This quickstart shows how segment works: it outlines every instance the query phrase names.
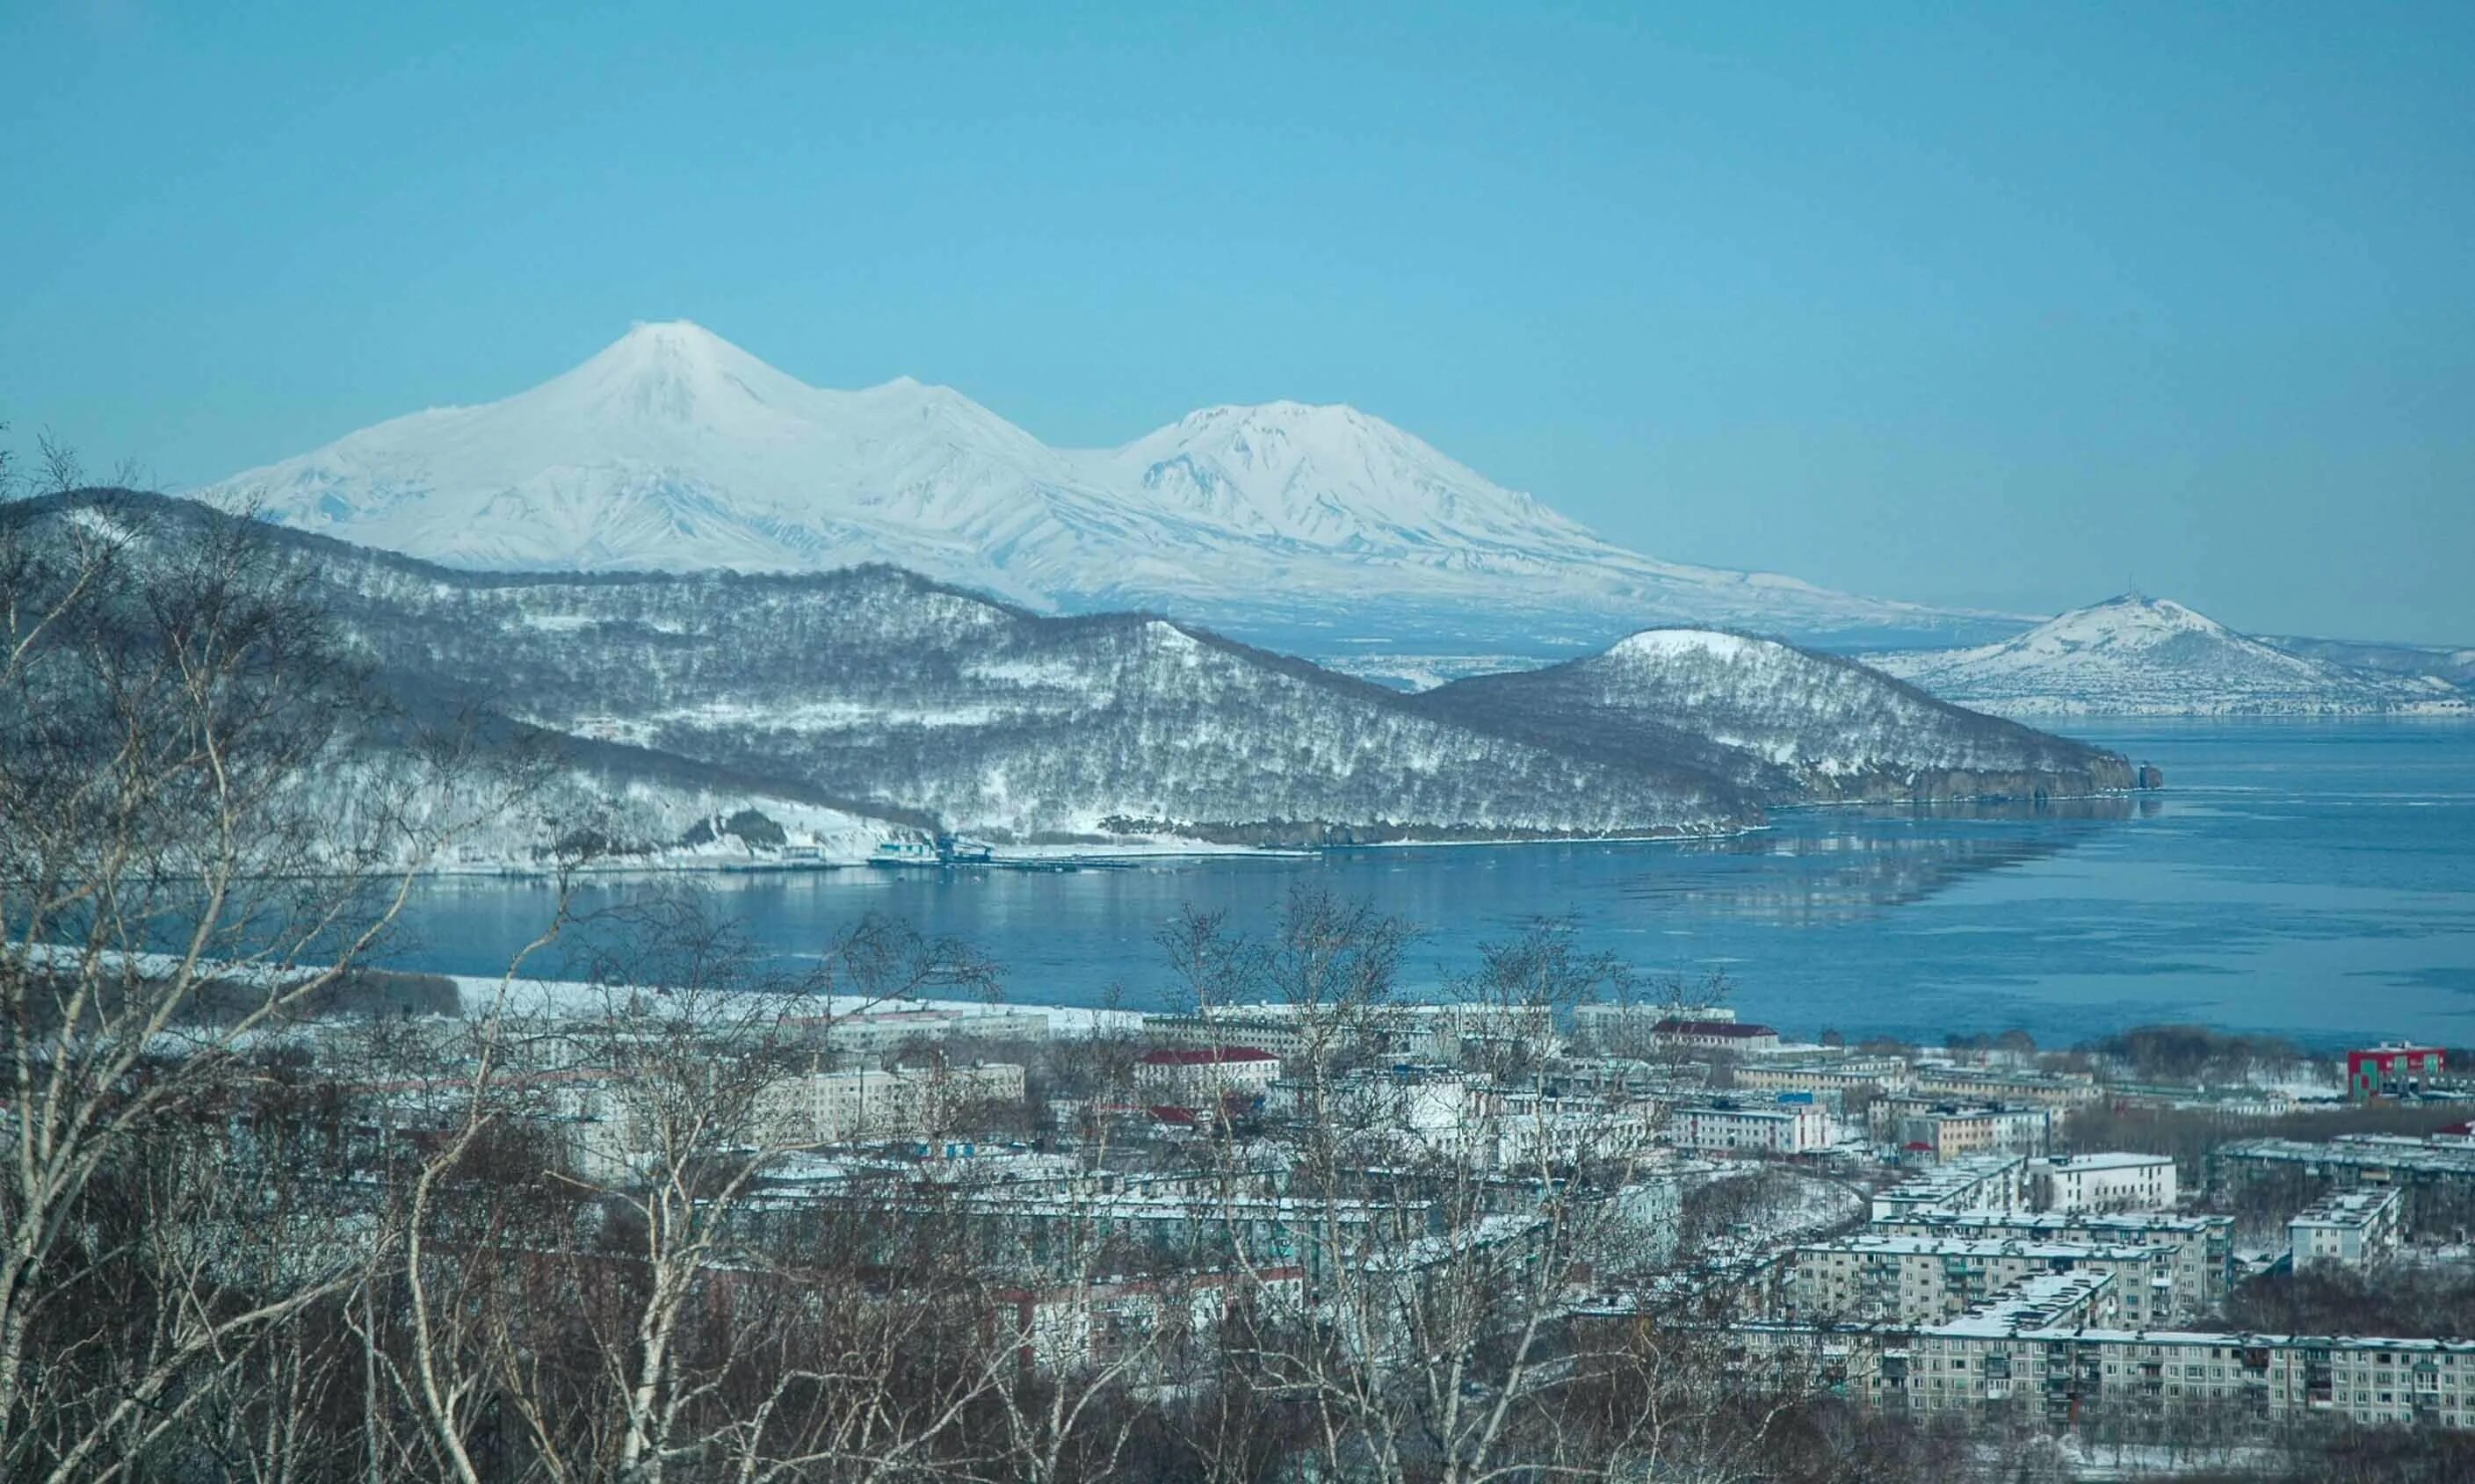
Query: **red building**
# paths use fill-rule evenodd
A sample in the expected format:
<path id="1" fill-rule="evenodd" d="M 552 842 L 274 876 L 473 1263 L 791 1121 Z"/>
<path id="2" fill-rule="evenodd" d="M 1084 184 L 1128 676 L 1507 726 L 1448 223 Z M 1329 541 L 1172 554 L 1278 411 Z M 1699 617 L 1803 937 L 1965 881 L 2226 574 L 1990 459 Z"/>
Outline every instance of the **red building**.
<path id="1" fill-rule="evenodd" d="M 2423 1090 L 2444 1071 L 2444 1055 L 2441 1049 L 2402 1044 L 2387 1044 L 2373 1048 L 2352 1051 L 2347 1054 L 2347 1084 L 2350 1100 L 2358 1102 Z"/>

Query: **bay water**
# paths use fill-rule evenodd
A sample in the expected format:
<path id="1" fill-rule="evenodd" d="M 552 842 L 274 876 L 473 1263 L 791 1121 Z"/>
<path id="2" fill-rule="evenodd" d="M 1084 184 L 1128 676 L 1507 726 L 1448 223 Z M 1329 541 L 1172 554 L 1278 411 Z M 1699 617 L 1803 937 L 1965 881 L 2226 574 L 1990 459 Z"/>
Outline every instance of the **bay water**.
<path id="1" fill-rule="evenodd" d="M 2026 807 L 1819 809 L 1778 812 L 1769 829 L 1729 840 L 1384 847 L 1296 857 L 1199 857 L 1081 869 L 843 870 L 599 878 L 577 902 L 588 911 L 656 890 L 698 889 L 786 962 L 815 953 L 838 927 L 872 910 L 966 940 L 1005 966 L 1007 999 L 1023 1004 L 1159 1008 L 1174 993 L 1156 937 L 1187 906 L 1226 910 L 1238 927 L 1268 930 L 1286 893 L 1303 884 L 1367 900 L 1419 927 L 1403 977 L 1412 993 L 1472 964 L 1479 945 L 1544 916 L 1568 920 L 1585 949 L 1614 951 L 1646 974 L 1728 972 L 1740 1014 L 1800 1036 L 2026 1030 L 2044 1046 L 2067 1045 L 2132 1024 L 2184 1021 L 2283 1034 L 2319 1047 L 2405 1035 L 2455 1044 L 2475 1043 L 2475 724 L 2449 720 L 2262 721 L 2094 719 L 2056 727 L 2163 767 L 2167 789 L 2136 797 Z M 441 972 L 495 974 L 548 915 L 551 890 L 523 879 L 452 878 L 420 888 L 394 962 Z"/>

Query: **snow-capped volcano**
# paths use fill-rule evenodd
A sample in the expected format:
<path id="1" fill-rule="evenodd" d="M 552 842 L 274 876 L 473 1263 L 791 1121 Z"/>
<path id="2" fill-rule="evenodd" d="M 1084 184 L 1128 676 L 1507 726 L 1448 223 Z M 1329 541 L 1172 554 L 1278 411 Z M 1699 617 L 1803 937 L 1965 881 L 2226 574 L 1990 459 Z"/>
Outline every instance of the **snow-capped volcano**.
<path id="1" fill-rule="evenodd" d="M 1528 496 L 1501 487 L 1395 426 L 1352 408 L 1286 402 L 1204 409 L 1113 450 L 1057 450 L 955 391 L 904 378 L 856 392 L 811 388 L 696 325 L 643 324 L 575 370 L 501 401 L 401 417 L 198 492 L 225 506 L 253 500 L 274 521 L 459 567 L 490 570 L 810 572 L 881 561 L 1055 611 L 1145 606 L 1266 638 L 1334 630 L 1459 638 L 1602 638 L 1653 621 L 1722 622 L 1805 633 L 1945 633 L 1999 619 L 1850 596 L 1782 577 L 1660 563 L 1608 544 Z"/>
<path id="2" fill-rule="evenodd" d="M 1095 475 L 1116 486 L 1139 486 L 1161 509 L 1262 537 L 1321 547 L 1410 547 L 1455 544 L 1534 543 L 1543 536 L 1590 545 L 1589 534 L 1525 495 L 1504 489 L 1400 429 L 1348 406 L 1280 402 L 1205 408 L 1098 458 Z"/>
<path id="3" fill-rule="evenodd" d="M 2064 614 L 2010 640 L 1973 648 L 1870 655 L 1867 662 L 1952 702 L 2003 715 L 2336 715 L 2399 712 L 2458 713 L 2467 709 L 2463 694 L 2439 678 L 2382 673 L 2297 654 L 2234 631 L 2176 602 L 2128 595 Z"/>

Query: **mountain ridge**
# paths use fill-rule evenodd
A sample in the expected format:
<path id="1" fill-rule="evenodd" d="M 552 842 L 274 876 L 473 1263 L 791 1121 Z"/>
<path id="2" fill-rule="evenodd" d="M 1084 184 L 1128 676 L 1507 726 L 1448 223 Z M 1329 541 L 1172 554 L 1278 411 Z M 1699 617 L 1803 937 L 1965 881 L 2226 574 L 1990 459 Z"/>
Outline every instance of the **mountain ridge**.
<path id="1" fill-rule="evenodd" d="M 1412 434 L 1351 406 L 1287 401 L 1202 408 L 1111 450 L 1055 449 L 953 389 L 901 378 L 853 392 L 813 388 L 698 326 L 643 324 L 578 366 L 505 399 L 395 418 L 192 492 L 229 509 L 249 501 L 284 523 L 470 569 L 818 571 L 882 560 L 1050 612 L 1148 607 L 1249 638 L 1314 635 L 1380 614 L 1386 632 L 1609 635 L 1657 621 L 1727 621 L 1824 632 L 1949 634 L 2017 626 L 2006 617 L 1835 594 L 1788 576 L 1665 563 L 1614 546 L 1529 495 L 1498 485 Z"/>
<path id="2" fill-rule="evenodd" d="M 2236 632 L 2177 602 L 2125 594 L 2056 617 L 2010 639 L 1967 648 L 1870 654 L 1865 661 L 1949 701 L 2012 717 L 2084 715 L 2458 715 L 2469 709 L 2466 694 L 2443 678 L 2357 669 Z"/>

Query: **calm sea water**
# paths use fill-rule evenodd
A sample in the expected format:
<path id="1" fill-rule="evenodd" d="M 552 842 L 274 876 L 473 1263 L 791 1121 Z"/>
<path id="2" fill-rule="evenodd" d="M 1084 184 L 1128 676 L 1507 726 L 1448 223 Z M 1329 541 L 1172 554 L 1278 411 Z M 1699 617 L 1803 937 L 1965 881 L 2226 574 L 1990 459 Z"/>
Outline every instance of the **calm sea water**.
<path id="1" fill-rule="evenodd" d="M 1422 928 L 1406 966 L 1410 984 L 1433 983 L 1473 959 L 1477 945 L 1540 916 L 1569 917 L 1589 948 L 1614 950 L 1651 973 L 1727 968 L 1742 1012 L 1796 1034 L 2024 1030 L 2058 1045 L 2130 1024 L 2186 1019 L 2331 1043 L 2380 1034 L 2475 1042 L 2475 726 L 2463 722 L 2140 722 L 2085 723 L 2068 729 L 2164 767 L 2169 786 L 2161 795 L 2032 812 L 1810 811 L 1780 815 L 1771 831 L 1722 844 L 1571 844 L 1356 850 L 1302 859 L 1204 859 L 1061 873 L 984 869 L 915 874 L 864 869 L 694 880 L 786 959 L 812 952 L 840 924 L 872 908 L 968 940 L 1008 966 L 1008 998 L 1027 1004 L 1094 1005 L 1118 984 L 1130 1007 L 1162 1004 L 1168 985 L 1154 936 L 1185 905 L 1228 909 L 1239 922 L 1266 926 L 1286 892 L 1301 881 L 1372 901 Z M 547 889 L 519 882 L 455 881 L 422 889 L 401 963 L 451 972 L 496 972 L 549 911 Z M 589 907 L 656 888 L 647 881 L 615 880 L 586 892 Z"/>

